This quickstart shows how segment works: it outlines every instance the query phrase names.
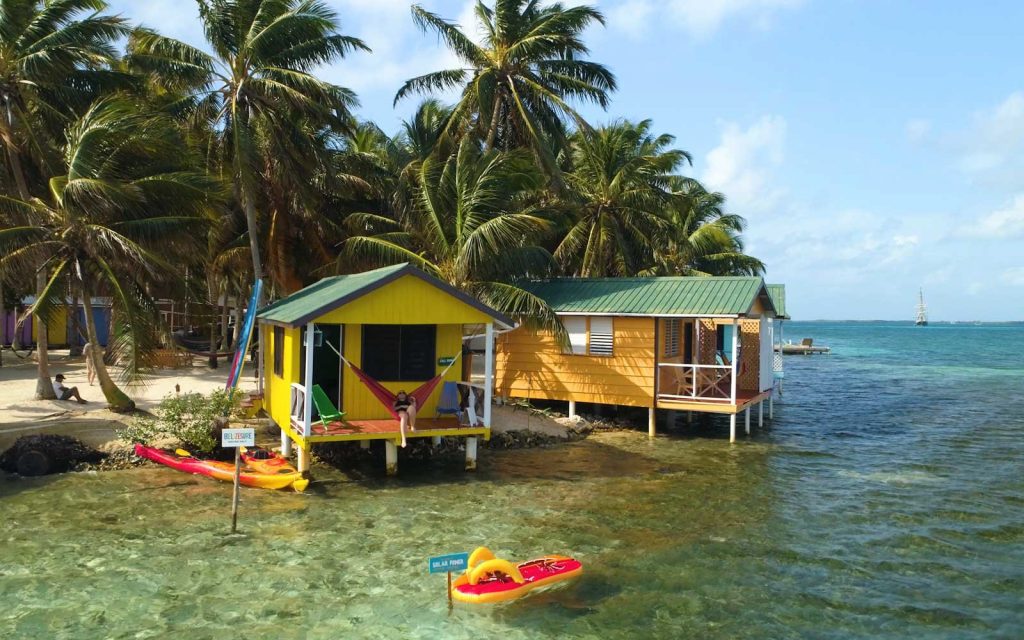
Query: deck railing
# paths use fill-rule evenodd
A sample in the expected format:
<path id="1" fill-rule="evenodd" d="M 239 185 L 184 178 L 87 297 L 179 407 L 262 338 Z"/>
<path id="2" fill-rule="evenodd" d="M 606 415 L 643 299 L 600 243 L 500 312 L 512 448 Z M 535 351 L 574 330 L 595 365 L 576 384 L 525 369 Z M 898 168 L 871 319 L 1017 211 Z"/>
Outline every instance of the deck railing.
<path id="1" fill-rule="evenodd" d="M 460 394 L 460 406 L 464 406 L 465 414 L 464 422 L 471 426 L 475 426 L 482 423 L 484 414 L 484 384 L 478 382 L 460 381 L 456 383 L 459 387 Z"/>
<path id="2" fill-rule="evenodd" d="M 306 436 L 311 435 L 306 432 L 304 421 L 305 387 L 297 383 L 292 383 L 290 387 L 290 418 L 292 425 Z"/>
<path id="3" fill-rule="evenodd" d="M 689 364 L 677 363 L 658 363 L 658 397 L 665 400 L 700 401 L 735 403 L 735 399 L 732 395 L 732 384 L 733 368 L 729 365 Z"/>

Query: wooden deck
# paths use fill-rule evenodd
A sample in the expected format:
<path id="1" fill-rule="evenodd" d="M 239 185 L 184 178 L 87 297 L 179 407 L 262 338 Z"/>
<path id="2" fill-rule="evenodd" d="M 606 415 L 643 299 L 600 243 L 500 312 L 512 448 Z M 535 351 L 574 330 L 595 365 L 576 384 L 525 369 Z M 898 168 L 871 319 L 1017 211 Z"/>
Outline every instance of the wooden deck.
<path id="1" fill-rule="evenodd" d="M 739 413 L 749 407 L 768 398 L 771 394 L 771 390 L 760 392 L 749 390 L 737 390 L 736 404 L 732 404 L 729 400 L 677 399 L 671 399 L 659 397 L 657 401 L 657 408 L 661 409 L 694 411 L 710 413 L 733 414 Z"/>
<path id="2" fill-rule="evenodd" d="M 325 425 L 313 423 L 310 437 L 303 438 L 300 426 L 293 423 L 289 429 L 293 440 L 300 443 L 304 441 L 310 443 L 373 440 L 390 440 L 397 441 L 401 438 L 399 421 L 392 419 L 352 419 L 354 420 L 336 421 Z M 408 430 L 406 434 L 407 439 L 441 436 L 482 436 L 486 441 L 490 436 L 490 429 L 482 426 L 460 425 L 455 418 L 427 418 L 421 417 L 416 420 L 417 431 Z"/>

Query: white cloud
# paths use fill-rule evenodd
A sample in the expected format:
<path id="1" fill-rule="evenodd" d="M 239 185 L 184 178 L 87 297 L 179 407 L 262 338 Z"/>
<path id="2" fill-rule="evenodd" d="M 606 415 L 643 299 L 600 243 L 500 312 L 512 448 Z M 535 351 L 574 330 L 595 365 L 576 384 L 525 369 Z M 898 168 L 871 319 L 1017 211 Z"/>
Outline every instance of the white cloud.
<path id="1" fill-rule="evenodd" d="M 783 159 L 787 126 L 784 117 L 766 115 L 745 129 L 736 123 L 724 123 L 719 145 L 709 152 L 706 159 L 706 167 L 701 177 L 702 182 L 710 189 L 723 192 L 727 198 L 731 209 L 745 213 L 767 212 L 775 206 L 785 192 L 775 184 L 774 170 L 780 166 Z"/>
<path id="2" fill-rule="evenodd" d="M 1014 286 L 1024 286 L 1024 267 L 1017 267 L 1013 268 L 1007 269 L 1002 273 L 1002 279 L 1006 282 Z"/>
<path id="3" fill-rule="evenodd" d="M 396 92 L 406 80 L 433 71 L 461 67 L 460 60 L 432 35 L 423 36 L 412 20 L 409 0 L 334 0 L 342 22 L 342 30 L 363 40 L 372 50 L 372 54 L 355 53 L 341 63 L 322 68 L 319 72 L 326 80 L 351 88 L 361 95 L 376 92 Z M 467 32 L 471 30 L 470 23 L 463 24 L 471 16 L 473 2 L 466 0 L 457 20 Z M 454 95 L 440 97 L 449 101 Z"/>
<path id="4" fill-rule="evenodd" d="M 704 38 L 713 35 L 726 21 L 733 20 L 745 21 L 759 29 L 769 29 L 776 13 L 781 10 L 797 8 L 803 4 L 803 0 L 670 0 L 666 7 L 670 15 L 684 27 L 693 37 Z"/>
<path id="5" fill-rule="evenodd" d="M 641 37 L 651 25 L 651 18 L 655 8 L 650 0 L 625 0 L 625 1 L 610 7 L 604 11 L 609 28 L 620 30 L 633 37 Z"/>
<path id="6" fill-rule="evenodd" d="M 1019 194 L 1004 207 L 980 218 L 976 223 L 965 229 L 967 234 L 979 237 L 1006 238 L 1024 235 L 1024 194 Z"/>
<path id="7" fill-rule="evenodd" d="M 909 121 L 906 126 L 906 133 L 909 140 L 914 143 L 919 143 L 924 141 L 930 135 L 932 125 L 929 120 L 917 118 Z"/>
<path id="8" fill-rule="evenodd" d="M 981 111 L 975 114 L 972 125 L 957 143 L 962 153 L 959 164 L 963 171 L 971 176 L 985 177 L 1005 171 L 1019 173 L 1013 169 L 1021 167 L 1024 148 L 1024 92 L 1018 91 L 1011 94 L 1004 100 L 993 108 Z"/>

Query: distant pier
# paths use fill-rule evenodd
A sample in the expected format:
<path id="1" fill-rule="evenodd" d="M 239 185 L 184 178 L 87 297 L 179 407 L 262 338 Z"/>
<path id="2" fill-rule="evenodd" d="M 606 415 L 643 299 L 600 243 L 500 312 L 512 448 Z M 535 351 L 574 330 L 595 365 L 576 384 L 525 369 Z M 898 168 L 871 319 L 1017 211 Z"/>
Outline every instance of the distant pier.
<path id="1" fill-rule="evenodd" d="M 831 350 L 829 346 L 814 346 L 812 338 L 805 338 L 799 344 L 793 343 L 787 343 L 775 346 L 775 350 L 780 352 L 784 355 L 801 355 L 824 354 L 829 354 Z"/>

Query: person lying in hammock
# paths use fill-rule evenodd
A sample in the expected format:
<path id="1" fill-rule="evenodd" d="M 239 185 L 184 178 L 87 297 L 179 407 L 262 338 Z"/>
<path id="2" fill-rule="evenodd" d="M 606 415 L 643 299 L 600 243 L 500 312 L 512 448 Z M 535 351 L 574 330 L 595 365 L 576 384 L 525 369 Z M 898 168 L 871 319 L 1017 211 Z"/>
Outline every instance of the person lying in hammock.
<path id="1" fill-rule="evenodd" d="M 415 432 L 415 420 L 417 409 L 415 397 L 407 394 L 403 389 L 396 394 L 396 398 L 393 404 L 393 408 L 399 416 L 400 424 L 400 430 L 402 438 L 401 447 L 407 447 L 406 434 L 407 425 L 411 431 Z"/>

